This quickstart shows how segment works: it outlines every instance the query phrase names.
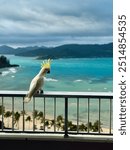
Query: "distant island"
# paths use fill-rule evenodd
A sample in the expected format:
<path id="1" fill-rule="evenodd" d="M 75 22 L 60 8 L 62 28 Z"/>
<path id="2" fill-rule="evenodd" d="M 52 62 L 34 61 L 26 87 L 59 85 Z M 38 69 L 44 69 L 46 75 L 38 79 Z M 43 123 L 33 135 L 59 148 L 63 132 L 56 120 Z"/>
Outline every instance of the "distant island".
<path id="1" fill-rule="evenodd" d="M 113 43 L 110 43 L 106 44 L 67 44 L 55 47 L 46 47 L 44 46 L 40 47 L 36 46 L 32 47 L 22 47 L 14 49 L 14 48 L 6 46 L 7 45 L 1 46 L 0 47 L 0 53 L 3 54 L 12 54 L 17 56 L 32 57 L 37 57 L 37 59 L 45 59 L 52 58 L 50 59 L 68 58 L 92 58 L 109 57 L 113 57 Z"/>
<path id="2" fill-rule="evenodd" d="M 18 67 L 19 65 L 14 64 L 10 64 L 10 61 L 6 58 L 8 57 L 6 57 L 2 55 L 1 57 L 0 55 L 0 68 L 11 67 Z M 0 74 L 1 74 L 1 73 L 0 72 Z"/>

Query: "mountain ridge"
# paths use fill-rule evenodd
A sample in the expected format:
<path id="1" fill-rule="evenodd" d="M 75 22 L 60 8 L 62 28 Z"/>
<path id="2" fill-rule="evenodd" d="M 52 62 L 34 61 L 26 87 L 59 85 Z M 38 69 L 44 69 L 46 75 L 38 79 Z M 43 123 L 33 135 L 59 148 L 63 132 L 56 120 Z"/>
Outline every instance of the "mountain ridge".
<path id="1" fill-rule="evenodd" d="M 53 59 L 64 58 L 85 58 L 102 57 L 113 57 L 113 43 L 109 43 L 107 44 L 66 44 L 54 47 L 43 47 L 45 46 L 39 47 L 37 46 L 33 47 L 15 48 L 15 49 L 11 47 L 6 46 L 5 48 L 1 46 L 0 47 L 0 54 L 12 54 L 17 56 L 32 57 L 36 57 L 39 59 L 45 59 L 49 58 Z"/>

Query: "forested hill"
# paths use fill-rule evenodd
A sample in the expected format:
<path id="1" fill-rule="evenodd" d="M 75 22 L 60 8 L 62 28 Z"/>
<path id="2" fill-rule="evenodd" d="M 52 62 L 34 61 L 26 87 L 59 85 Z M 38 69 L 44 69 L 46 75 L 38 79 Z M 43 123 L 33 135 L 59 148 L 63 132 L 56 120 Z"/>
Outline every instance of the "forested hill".
<path id="1" fill-rule="evenodd" d="M 113 57 L 113 43 L 108 43 L 110 44 L 68 44 L 55 47 L 48 48 L 46 47 L 35 47 L 19 48 L 12 50 L 11 50 L 13 55 L 14 54 L 18 56 L 24 56 L 35 57 L 33 56 L 44 59 L 49 58 L 55 59 L 60 58 L 84 58 L 107 57 Z M 0 48 L 0 52 L 1 54 L 1 50 Z M 4 52 L 3 50 L 2 52 Z M 6 52 L 7 54 L 7 51 Z"/>
<path id="2" fill-rule="evenodd" d="M 1 57 L 0 55 L 0 68 L 11 67 L 18 67 L 19 65 L 14 64 L 10 64 L 10 61 L 6 58 L 8 57 L 6 57 L 2 55 Z M 0 72 L 0 74 L 1 74 L 1 73 Z"/>

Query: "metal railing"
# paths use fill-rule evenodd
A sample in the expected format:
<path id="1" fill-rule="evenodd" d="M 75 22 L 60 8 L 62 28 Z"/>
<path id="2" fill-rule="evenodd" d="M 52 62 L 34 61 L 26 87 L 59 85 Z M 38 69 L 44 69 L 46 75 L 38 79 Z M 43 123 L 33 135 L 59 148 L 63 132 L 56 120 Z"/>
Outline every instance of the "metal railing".
<path id="1" fill-rule="evenodd" d="M 113 121 L 112 115 L 113 111 L 112 103 L 113 99 L 113 94 L 108 92 L 50 92 L 45 92 L 42 94 L 36 94 L 29 103 L 24 103 L 24 98 L 27 92 L 28 91 L 0 91 L 0 119 L 1 123 L 0 128 L 0 132 L 10 132 L 12 133 L 16 132 L 23 133 L 50 133 L 54 134 L 58 133 L 63 134 L 66 138 L 69 134 L 73 134 L 100 135 L 112 135 L 113 131 L 112 127 Z M 20 126 L 18 128 L 20 118 L 21 119 Z M 107 129 L 107 131 L 103 131 L 102 129 Z M 41 126 L 38 129 L 37 126 L 39 125 Z M 30 129 L 29 124 L 32 124 Z M 19 113 L 20 110 L 23 113 Z M 29 115 L 26 115 L 28 111 Z M 27 120 L 28 122 L 28 128 L 27 125 Z M 38 109 L 41 110 L 42 111 L 38 111 Z"/>

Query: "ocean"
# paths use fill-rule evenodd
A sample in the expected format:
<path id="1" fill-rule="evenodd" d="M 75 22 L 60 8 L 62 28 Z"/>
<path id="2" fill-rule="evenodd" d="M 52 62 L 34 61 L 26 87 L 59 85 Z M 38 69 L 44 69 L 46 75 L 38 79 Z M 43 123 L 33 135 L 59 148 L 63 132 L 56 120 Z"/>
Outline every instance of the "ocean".
<path id="1" fill-rule="evenodd" d="M 81 91 L 88 92 L 86 91 L 93 92 L 112 92 L 113 86 L 113 63 L 112 58 L 74 58 L 72 59 L 57 59 L 52 61 L 50 74 L 47 74 L 45 78 L 45 84 L 43 88 L 46 91 Z M 29 86 L 30 83 L 32 79 L 39 71 L 41 66 L 42 60 L 36 60 L 36 58 L 28 57 L 22 57 L 11 55 L 6 55 L 8 59 L 9 59 L 11 64 L 16 64 L 20 65 L 20 67 L 12 68 L 8 68 L 0 69 L 0 73 L 1 71 L 2 73 L 0 76 L 0 90 L 28 90 Z"/>
<path id="2" fill-rule="evenodd" d="M 46 91 L 72 91 L 95 92 L 113 92 L 113 58 L 73 58 L 71 59 L 58 59 L 52 60 L 51 69 L 50 74 L 46 74 L 43 90 Z M 11 55 L 5 55 L 10 61 L 11 64 L 17 64 L 21 66 L 16 67 L 0 69 L 1 74 L 0 75 L 0 90 L 14 90 L 20 91 L 24 90 L 24 91 L 28 90 L 30 83 L 32 79 L 39 71 L 43 60 L 38 60 L 33 57 L 23 57 Z M 110 105 L 108 101 L 102 101 L 101 108 L 102 113 L 101 114 L 101 121 L 104 127 L 109 127 L 109 119 L 110 109 L 109 105 Z M 80 100 L 80 111 L 79 118 L 80 122 L 86 122 L 87 114 L 87 100 Z M 77 105 L 76 100 L 72 99 L 69 104 L 69 120 L 76 121 Z M 98 117 L 98 105 L 97 101 L 91 101 L 90 104 L 91 107 L 90 112 L 90 121 L 95 121 Z M 54 116 L 53 111 L 54 106 L 53 99 L 49 99 L 46 103 L 46 109 L 47 107 L 46 113 L 50 116 Z M 57 101 L 57 115 L 64 115 L 64 99 L 60 99 L 62 100 Z M 36 108 L 39 112 L 43 110 L 43 101 L 38 100 L 40 101 L 36 101 Z M 16 98 L 15 105 L 15 110 L 21 111 L 22 101 L 20 103 Z M 33 108 L 31 106 L 32 102 L 28 103 L 24 108 L 29 111 Z M 4 103 L 8 109 L 11 109 L 10 102 L 10 98 Z"/>

